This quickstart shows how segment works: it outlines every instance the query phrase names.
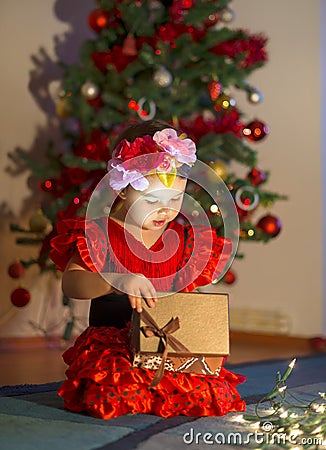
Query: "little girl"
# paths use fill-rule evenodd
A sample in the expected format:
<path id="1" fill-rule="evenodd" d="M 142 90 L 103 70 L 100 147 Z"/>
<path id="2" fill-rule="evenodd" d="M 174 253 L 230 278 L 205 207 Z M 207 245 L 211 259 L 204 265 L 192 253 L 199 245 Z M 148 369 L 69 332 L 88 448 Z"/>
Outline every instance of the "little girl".
<path id="1" fill-rule="evenodd" d="M 73 347 L 67 350 L 62 357 L 69 366 L 66 372 L 67 378 L 59 389 L 59 395 L 64 398 L 66 408 L 72 411 L 86 413 L 95 417 L 106 419 L 129 413 L 146 413 L 166 417 L 179 415 L 194 416 L 212 416 L 223 415 L 231 411 L 244 411 L 245 404 L 234 387 L 244 381 L 244 377 L 221 368 L 219 375 L 203 375 L 166 371 L 158 386 L 149 387 L 156 371 L 132 366 L 128 342 L 128 333 L 132 310 L 142 311 L 142 300 L 150 307 L 155 307 L 158 292 L 180 291 L 189 292 L 200 286 L 209 284 L 214 278 L 214 272 L 225 240 L 207 227 L 200 232 L 200 254 L 196 255 L 194 231 L 190 225 L 183 225 L 175 220 L 180 210 L 187 181 L 187 173 L 196 159 L 194 143 L 189 139 L 180 138 L 175 130 L 165 122 L 154 120 L 132 125 L 122 133 L 108 165 L 110 186 L 117 194 L 117 207 L 111 209 L 110 217 L 99 218 L 89 226 L 85 220 L 66 220 L 57 224 L 58 234 L 53 240 L 51 256 L 58 269 L 64 270 L 62 284 L 65 295 L 77 299 L 92 299 L 89 318 L 89 326 L 77 339 Z M 203 254 L 206 259 L 203 267 Z M 188 264 L 190 257 L 193 262 Z"/>

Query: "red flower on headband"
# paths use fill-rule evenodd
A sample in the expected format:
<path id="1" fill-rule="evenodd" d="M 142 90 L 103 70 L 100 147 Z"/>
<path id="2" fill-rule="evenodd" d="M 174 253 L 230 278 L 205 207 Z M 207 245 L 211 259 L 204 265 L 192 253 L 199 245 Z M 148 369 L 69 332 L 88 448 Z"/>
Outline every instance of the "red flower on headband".
<path id="1" fill-rule="evenodd" d="M 153 153 L 161 152 L 162 151 L 156 143 L 151 136 L 145 136 L 137 138 L 131 143 L 125 139 L 120 142 L 116 148 L 114 152 L 113 157 L 120 160 L 124 162 L 129 160 L 138 156 L 145 155 Z"/>

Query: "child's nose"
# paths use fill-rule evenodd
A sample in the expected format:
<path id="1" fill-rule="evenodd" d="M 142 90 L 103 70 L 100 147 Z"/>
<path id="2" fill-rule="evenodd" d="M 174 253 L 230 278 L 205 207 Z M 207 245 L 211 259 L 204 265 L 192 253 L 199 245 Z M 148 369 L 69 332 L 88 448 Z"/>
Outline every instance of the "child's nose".
<path id="1" fill-rule="evenodd" d="M 163 207 L 161 207 L 158 212 L 158 214 L 167 214 L 169 210 L 169 207 L 167 206 Z"/>

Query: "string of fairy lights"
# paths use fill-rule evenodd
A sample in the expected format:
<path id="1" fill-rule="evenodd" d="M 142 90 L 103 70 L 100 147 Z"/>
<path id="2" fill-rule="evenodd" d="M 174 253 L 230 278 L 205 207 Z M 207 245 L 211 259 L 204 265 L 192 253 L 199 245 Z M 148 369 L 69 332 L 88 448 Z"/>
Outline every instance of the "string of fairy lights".
<path id="1" fill-rule="evenodd" d="M 286 381 L 294 368 L 296 361 L 296 357 L 289 364 L 283 374 L 278 371 L 276 374 L 276 381 L 274 386 L 270 392 L 259 400 L 255 406 L 255 414 L 249 414 L 237 415 L 232 418 L 232 421 L 248 425 L 252 430 L 259 430 L 265 433 L 265 438 L 260 443 L 259 448 L 265 450 L 269 449 L 282 448 L 294 450 L 305 449 L 309 448 L 320 449 L 326 448 L 326 392 L 320 392 L 308 401 L 293 393 L 288 387 Z"/>

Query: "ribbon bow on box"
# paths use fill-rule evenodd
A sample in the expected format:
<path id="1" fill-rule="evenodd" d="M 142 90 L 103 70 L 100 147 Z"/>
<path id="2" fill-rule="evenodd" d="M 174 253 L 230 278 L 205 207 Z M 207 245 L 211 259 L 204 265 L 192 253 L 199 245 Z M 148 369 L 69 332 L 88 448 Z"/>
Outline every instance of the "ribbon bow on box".
<path id="1" fill-rule="evenodd" d="M 154 337 L 155 336 L 161 338 L 164 344 L 164 349 L 162 355 L 162 359 L 159 367 L 149 387 L 153 387 L 157 385 L 161 380 L 164 374 L 165 363 L 167 358 L 168 350 L 168 345 L 177 352 L 183 353 L 191 355 L 191 352 L 176 338 L 172 334 L 180 328 L 179 317 L 171 318 L 161 329 L 149 313 L 144 309 L 140 314 L 141 319 L 146 325 L 141 327 L 141 330 L 146 338 Z"/>

